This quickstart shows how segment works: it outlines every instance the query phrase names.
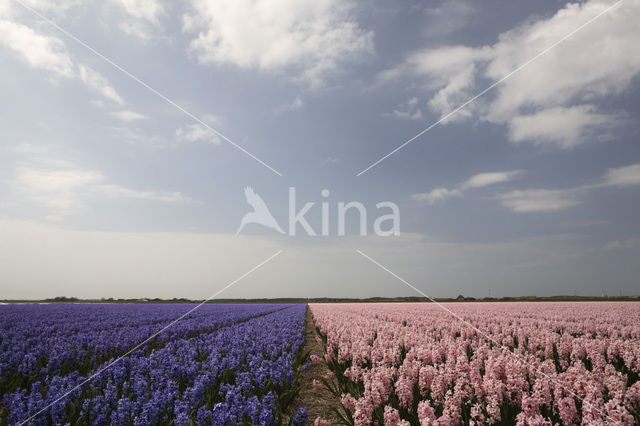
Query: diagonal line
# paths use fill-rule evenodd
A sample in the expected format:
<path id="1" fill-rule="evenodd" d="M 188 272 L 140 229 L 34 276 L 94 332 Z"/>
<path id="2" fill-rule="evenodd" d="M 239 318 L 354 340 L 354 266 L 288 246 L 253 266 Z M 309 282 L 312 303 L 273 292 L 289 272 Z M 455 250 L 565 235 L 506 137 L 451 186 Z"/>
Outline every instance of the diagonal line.
<path id="1" fill-rule="evenodd" d="M 64 394 L 19 424 L 21 426 L 33 419 L 41 413 L 67 396 L 74 391 L 90 381 L 97 376 L 120 361 L 169 328 L 200 307 L 255 271 L 282 253 L 284 250 L 280 250 L 262 262 L 255 266 L 197 305 L 171 322 L 166 326 L 116 359 L 90 376 L 82 382 L 74 387 Z"/>
<path id="2" fill-rule="evenodd" d="M 608 415 L 579 396 L 555 379 L 542 371 L 537 367 L 532 364 L 525 358 L 514 352 L 507 346 L 497 341 L 487 333 L 481 330 L 445 306 L 429 296 L 404 279 L 393 272 L 357 248 L 356 252 L 417 292 L 428 299 L 463 323 L 468 326 L 488 340 L 497 346 L 508 350 L 508 352 L 519 358 L 525 363 L 536 370 L 536 372 L 542 375 L 564 389 L 568 393 L 579 400 L 589 405 L 596 411 L 610 420 L 614 420 Z"/>
<path id="3" fill-rule="evenodd" d="M 528 60 L 506 75 L 461 105 L 448 113 L 413 137 L 408 140 L 384 156 L 361 171 L 356 176 L 358 177 L 377 165 L 392 155 L 396 153 L 445 120 L 455 114 L 462 109 L 512 76 L 569 38 L 624 1 L 625 0 L 617 0 L 616 2 L 563 37 L 533 57 Z"/>
<path id="4" fill-rule="evenodd" d="M 107 57 L 97 51 L 86 43 L 81 40 L 46 17 L 33 8 L 19 0 L 13 0 L 50 25 L 76 42 L 132 79 L 189 117 L 229 143 L 279 176 L 284 175 L 239 145 L 234 142 L 219 131 L 215 129 L 193 114 L 164 95 Z"/>

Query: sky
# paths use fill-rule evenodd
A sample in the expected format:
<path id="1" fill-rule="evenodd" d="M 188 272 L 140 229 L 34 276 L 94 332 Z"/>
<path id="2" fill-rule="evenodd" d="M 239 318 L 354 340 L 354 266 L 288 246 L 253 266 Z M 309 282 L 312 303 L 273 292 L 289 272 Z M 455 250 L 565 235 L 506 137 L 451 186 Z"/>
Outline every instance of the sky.
<path id="1" fill-rule="evenodd" d="M 337 0 L 258 0 L 161 2 L 157 0 L 109 0 L 101 2 L 22 0 L 0 0 L 0 299 L 37 299 L 64 295 L 86 298 L 116 297 L 184 297 L 203 300 L 228 286 L 219 297 L 358 297 L 419 295 L 407 282 L 431 297 L 475 296 L 640 294 L 640 61 L 639 0 L 605 1 L 465 1 L 401 2 Z M 245 196 L 245 186 L 258 193 L 285 234 L 252 222 L 236 234 L 244 215 L 253 210 Z M 375 235 L 374 220 L 390 211 L 375 206 L 382 201 L 398 205 L 400 235 Z M 366 235 L 361 235 L 356 210 L 346 214 L 346 235 L 337 235 L 339 202 L 361 202 L 367 214 Z M 294 214 L 313 202 L 304 217 L 319 236 L 308 236 L 300 224 L 291 236 L 290 188 L 295 188 Z M 320 235 L 323 221 L 329 225 L 328 236 Z"/>

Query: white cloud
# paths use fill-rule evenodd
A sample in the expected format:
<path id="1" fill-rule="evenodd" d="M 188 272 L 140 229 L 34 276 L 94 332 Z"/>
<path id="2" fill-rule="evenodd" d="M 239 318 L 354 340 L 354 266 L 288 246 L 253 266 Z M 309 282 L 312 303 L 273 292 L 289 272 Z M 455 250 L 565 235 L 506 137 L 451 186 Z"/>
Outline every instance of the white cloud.
<path id="1" fill-rule="evenodd" d="M 619 187 L 640 186 L 640 163 L 622 167 L 609 169 L 604 175 L 599 183 L 581 186 L 565 189 L 536 189 L 520 190 L 499 194 L 497 198 L 503 206 L 509 208 L 515 212 L 521 213 L 542 212 L 548 212 L 565 210 L 582 203 L 581 198 L 590 191 L 601 188 L 614 187 Z"/>
<path id="2" fill-rule="evenodd" d="M 433 97 L 429 100 L 428 105 L 432 110 L 441 112 L 443 116 L 457 108 L 471 97 L 470 91 L 473 87 L 473 74 L 475 70 L 473 66 L 462 69 L 453 74 L 447 84 L 436 92 Z M 460 110 L 456 113 L 446 118 L 443 122 L 448 123 L 455 121 L 461 121 L 471 116 L 475 106 L 470 106 L 470 108 Z"/>
<path id="3" fill-rule="evenodd" d="M 594 105 L 579 105 L 570 107 L 556 107 L 545 109 L 529 115 L 522 115 L 513 117 L 509 124 L 509 131 L 510 139 L 515 142 L 531 141 L 541 144 L 556 144 L 562 148 L 571 148 L 582 143 L 594 134 L 601 133 L 605 129 L 614 125 L 617 120 L 615 116 L 596 113 Z"/>
<path id="4" fill-rule="evenodd" d="M 493 90 L 455 114 L 452 119 L 459 120 L 474 116 L 480 119 L 509 127 L 511 139 L 516 142 L 554 143 L 563 148 L 572 147 L 597 137 L 620 120 L 616 114 L 595 110 L 596 101 L 607 96 L 619 94 L 628 88 L 633 77 L 640 73 L 640 56 L 636 54 L 634 46 L 640 45 L 640 34 L 637 30 L 637 23 L 640 18 L 640 2 L 626 2 L 611 10 L 507 79 Z M 591 0 L 581 3 L 570 3 L 550 18 L 531 20 L 500 35 L 493 45 L 479 47 L 451 46 L 420 50 L 409 54 L 403 63 L 380 74 L 381 81 L 403 78 L 408 75 L 422 79 L 432 109 L 440 115 L 446 114 L 539 53 L 610 6 L 610 2 Z"/>
<path id="5" fill-rule="evenodd" d="M 629 186 L 640 185 L 640 163 L 632 165 L 609 169 L 606 173 L 603 180 L 603 184 L 609 186 Z"/>
<path id="6" fill-rule="evenodd" d="M 457 189 L 448 189 L 443 187 L 441 188 L 437 188 L 425 193 L 420 193 L 412 194 L 411 196 L 413 200 L 427 202 L 428 204 L 432 204 L 438 201 L 441 201 L 453 197 L 457 197 L 462 196 L 462 192 Z"/>
<path id="7" fill-rule="evenodd" d="M 640 2 L 628 2 L 608 12 L 528 66 L 507 80 L 500 87 L 487 118 L 497 123 L 503 120 L 499 117 L 529 105 L 544 107 L 570 104 L 577 99 L 588 100 L 595 97 L 621 93 L 640 69 L 640 58 L 633 54 L 633 46 L 640 42 L 640 35 L 637 30 L 637 21 L 640 15 Z M 607 8 L 611 3 L 598 0 L 592 0 L 580 4 L 574 3 L 567 5 L 552 17 L 521 26 L 500 36 L 500 41 L 493 46 L 494 58 L 488 65 L 486 75 L 493 80 L 500 78 L 564 36 L 571 30 L 577 28 Z"/>
<path id="8" fill-rule="evenodd" d="M 114 2 L 120 6 L 130 15 L 136 18 L 147 21 L 155 25 L 159 25 L 159 17 L 165 13 L 165 9 L 162 3 L 155 0 L 114 0 Z"/>
<path id="9" fill-rule="evenodd" d="M 514 171 L 495 172 L 481 173 L 473 176 L 466 181 L 458 184 L 455 188 L 449 189 L 444 187 L 434 189 L 425 193 L 417 193 L 411 195 L 412 199 L 419 201 L 425 201 L 430 204 L 453 197 L 461 197 L 466 189 L 477 188 L 482 188 L 494 184 L 507 182 L 512 180 L 524 172 L 521 170 L 512 170 Z"/>
<path id="10" fill-rule="evenodd" d="M 77 0 L 60 0 L 53 2 L 46 0 L 21 0 L 22 3 L 36 10 L 50 14 L 62 16 L 72 7 L 78 5 L 79 1 Z M 9 0 L 0 1 L 0 16 L 11 16 L 16 15 L 15 10 L 24 11 L 24 8 L 16 2 Z"/>
<path id="11" fill-rule="evenodd" d="M 139 144 L 147 146 L 149 148 L 153 147 L 156 148 L 164 147 L 168 146 L 166 137 L 158 134 L 148 132 L 136 126 L 132 126 L 125 122 L 122 126 L 110 126 L 108 129 L 108 134 L 116 140 L 133 144 Z"/>
<path id="12" fill-rule="evenodd" d="M 382 114 L 384 115 L 393 117 L 399 119 L 419 120 L 423 119 L 423 115 L 422 110 L 419 105 L 419 101 L 417 97 L 411 97 L 404 103 L 399 105 L 393 110 L 389 113 Z"/>
<path id="13" fill-rule="evenodd" d="M 82 65 L 78 67 L 81 80 L 89 87 L 99 92 L 102 96 L 120 105 L 124 104 L 123 99 L 109 83 L 107 79 L 97 72 L 86 66 Z"/>
<path id="14" fill-rule="evenodd" d="M 62 220 L 66 217 L 81 214 L 87 209 L 88 203 L 94 200 L 108 198 L 129 198 L 165 202 L 188 202 L 192 200 L 178 192 L 172 191 L 142 191 L 125 187 L 109 182 L 108 178 L 98 171 L 82 168 L 72 163 L 42 157 L 21 165 L 17 168 L 15 173 L 9 182 L 14 194 L 13 199 L 35 204 L 45 209 L 47 219 L 57 221 Z"/>
<path id="15" fill-rule="evenodd" d="M 130 198 L 154 201 L 169 202 L 188 202 L 192 200 L 179 192 L 173 191 L 141 191 L 110 184 L 105 184 L 101 185 L 97 185 L 92 189 L 97 195 L 113 198 Z"/>
<path id="16" fill-rule="evenodd" d="M 518 213 L 549 212 L 565 210 L 581 203 L 577 196 L 577 192 L 575 189 L 563 190 L 533 189 L 528 190 L 518 190 L 500 194 L 497 197 L 502 205 Z"/>
<path id="17" fill-rule="evenodd" d="M 0 42 L 19 54 L 30 66 L 51 72 L 57 78 L 72 78 L 74 75 L 73 64 L 66 51 L 64 43 L 56 37 L 39 34 L 23 24 L 7 20 L 0 20 Z"/>
<path id="18" fill-rule="evenodd" d="M 0 1 L 0 18 L 8 17 L 12 14 L 11 5 L 10 1 L 2 0 L 4 1 Z"/>
<path id="19" fill-rule="evenodd" d="M 117 18 L 119 27 L 126 33 L 137 37 L 144 41 L 146 41 L 154 37 L 161 37 L 159 30 L 161 26 L 160 19 L 167 14 L 166 4 L 156 0 L 111 0 L 111 3 L 124 13 Z"/>
<path id="20" fill-rule="evenodd" d="M 289 103 L 281 105 L 275 108 L 274 113 L 275 115 L 279 115 L 286 112 L 298 110 L 303 107 L 304 103 L 302 99 L 298 96 L 294 99 L 294 100 Z"/>
<path id="21" fill-rule="evenodd" d="M 112 112 L 111 115 L 120 120 L 123 121 L 129 122 L 148 118 L 144 115 L 130 110 L 119 110 L 121 111 Z"/>
<path id="22" fill-rule="evenodd" d="M 464 46 L 449 47 L 420 50 L 409 54 L 404 62 L 390 69 L 381 72 L 378 77 L 381 82 L 391 82 L 407 75 L 424 77 L 423 85 L 425 90 L 433 93 L 432 98 L 427 103 L 431 109 L 444 115 L 470 98 L 472 94 L 476 69 L 475 62 L 485 60 L 491 57 L 491 50 L 487 48 L 476 49 Z M 470 105 L 471 108 L 461 110 L 448 120 L 459 120 L 471 116 L 471 111 L 474 106 Z"/>
<path id="23" fill-rule="evenodd" d="M 463 188 L 480 188 L 485 187 L 489 185 L 506 182 L 510 181 L 519 176 L 523 173 L 523 170 L 512 170 L 514 171 L 495 172 L 481 173 L 473 176 L 465 182 L 460 185 Z"/>
<path id="24" fill-rule="evenodd" d="M 33 166 L 22 166 L 18 170 L 13 182 L 14 188 L 28 200 L 42 206 L 49 212 L 47 216 L 50 220 L 60 220 L 62 217 L 81 213 L 85 210 L 85 205 L 78 196 L 78 191 L 105 180 L 101 173 L 73 168 L 37 168 Z"/>
<path id="25" fill-rule="evenodd" d="M 426 13 L 427 21 L 425 27 L 425 35 L 430 38 L 443 38 L 464 27 L 473 16 L 477 14 L 477 10 L 473 3 L 460 0 L 446 0 L 439 5 L 426 9 Z"/>
<path id="26" fill-rule="evenodd" d="M 607 250 L 632 249 L 640 248 L 640 238 L 627 238 L 629 239 L 611 241 L 606 243 L 604 247 L 606 251 Z"/>
<path id="27" fill-rule="evenodd" d="M 194 142 L 205 142 L 215 144 L 220 144 L 221 141 L 219 136 L 207 128 L 197 123 L 192 123 L 176 129 L 175 134 L 176 138 L 180 141 L 193 143 Z"/>
<path id="28" fill-rule="evenodd" d="M 26 25 L 7 19 L 0 19 L 0 43 L 4 45 L 20 55 L 31 67 L 47 71 L 52 74 L 54 81 L 61 79 L 79 79 L 90 89 L 96 91 L 106 98 L 120 105 L 124 104 L 123 99 L 102 75 L 96 71 L 82 64 L 74 64 L 63 41 L 52 35 L 38 33 Z M 10 16 L 9 11 L 0 11 L 0 16 Z M 45 6 L 39 4 L 35 7 Z"/>
<path id="29" fill-rule="evenodd" d="M 379 78 L 383 81 L 388 81 L 396 79 L 406 74 L 421 75 L 429 77 L 425 82 L 427 88 L 436 88 L 447 84 L 450 79 L 455 79 L 458 73 L 466 73 L 466 70 L 474 66 L 475 62 L 491 58 L 492 53 L 490 48 L 477 49 L 465 46 L 454 46 L 440 48 L 420 50 L 410 53 L 403 62 L 390 69 L 384 70 L 379 74 Z"/>
<path id="30" fill-rule="evenodd" d="M 283 72 L 313 87 L 322 86 L 329 75 L 337 71 L 346 63 L 357 61 L 373 51 L 373 33 L 362 29 L 354 19 L 352 2 L 343 2 L 339 0 L 257 0 L 215 1 L 195 0 L 190 11 L 183 16 L 183 30 L 196 36 L 190 41 L 190 49 L 202 64 L 230 64 L 246 69 L 257 69 L 270 72 Z"/>

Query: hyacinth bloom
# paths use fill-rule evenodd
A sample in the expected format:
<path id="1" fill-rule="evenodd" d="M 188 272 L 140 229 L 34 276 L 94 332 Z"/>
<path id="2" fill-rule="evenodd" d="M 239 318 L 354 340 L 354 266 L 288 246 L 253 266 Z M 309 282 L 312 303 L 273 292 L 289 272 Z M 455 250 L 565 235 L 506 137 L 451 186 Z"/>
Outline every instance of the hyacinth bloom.
<path id="1" fill-rule="evenodd" d="M 95 372 L 105 369 L 89 382 L 46 409 L 33 420 L 31 424 L 165 424 L 173 422 L 177 425 L 204 424 L 278 424 L 282 419 L 282 413 L 299 386 L 299 377 L 304 362 L 301 349 L 304 343 L 306 305 L 204 305 L 129 355 L 113 363 L 117 356 L 143 341 L 193 307 L 180 304 L 160 305 L 156 304 L 130 305 L 1 305 L 0 328 L 0 384 L 3 396 L 0 423 L 18 424 L 44 408 Z M 297 425 L 305 424 L 308 416 L 306 409 L 300 409 L 292 420 Z"/>
<path id="2" fill-rule="evenodd" d="M 315 379 L 313 379 L 312 384 L 313 388 L 317 391 L 321 391 L 324 389 L 322 383 Z"/>
<path id="3" fill-rule="evenodd" d="M 446 307 L 465 320 L 461 321 L 435 304 L 426 303 L 406 304 L 311 304 L 310 308 L 326 349 L 325 360 L 334 375 L 337 386 L 334 393 L 340 398 L 344 411 L 343 417 L 356 424 L 488 424 L 640 424 L 640 305 L 628 303 L 539 303 L 450 303 Z"/>

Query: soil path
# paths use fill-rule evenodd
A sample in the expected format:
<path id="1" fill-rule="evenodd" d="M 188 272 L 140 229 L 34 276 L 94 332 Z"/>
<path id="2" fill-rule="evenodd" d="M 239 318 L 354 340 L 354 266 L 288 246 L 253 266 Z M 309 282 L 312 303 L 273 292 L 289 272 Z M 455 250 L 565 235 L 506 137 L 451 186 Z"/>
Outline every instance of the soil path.
<path id="1" fill-rule="evenodd" d="M 302 373 L 302 387 L 300 392 L 287 409 L 287 413 L 290 416 L 295 414 L 299 407 L 306 406 L 309 414 L 307 425 L 313 425 L 316 418 L 320 417 L 321 419 L 330 421 L 333 425 L 343 424 L 335 413 L 333 408 L 338 409 L 342 407 L 339 399 L 326 389 L 318 390 L 313 387 L 313 380 L 319 380 L 327 375 L 330 371 L 324 362 L 320 364 L 310 363 L 309 369 Z M 311 315 L 311 311 L 307 307 L 306 322 L 306 342 L 303 349 L 304 353 L 316 354 L 324 360 L 324 351 L 322 346 L 316 340 L 315 324 Z M 288 418 L 284 421 L 284 425 L 288 423 Z"/>

